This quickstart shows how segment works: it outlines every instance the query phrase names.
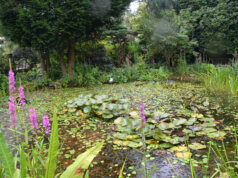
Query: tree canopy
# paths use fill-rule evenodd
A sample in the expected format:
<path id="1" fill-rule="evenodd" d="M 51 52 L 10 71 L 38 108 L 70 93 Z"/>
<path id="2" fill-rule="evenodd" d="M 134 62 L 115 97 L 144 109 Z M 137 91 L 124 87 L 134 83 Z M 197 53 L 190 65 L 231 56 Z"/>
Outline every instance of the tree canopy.
<path id="1" fill-rule="evenodd" d="M 39 56 L 41 57 L 43 71 L 49 71 L 49 55 L 53 50 L 57 50 L 61 55 L 61 59 L 64 54 L 64 50 L 67 49 L 68 59 L 68 71 L 69 75 L 73 76 L 73 67 L 75 63 L 75 43 L 86 40 L 88 38 L 92 38 L 96 36 L 96 34 L 100 32 L 100 28 L 104 26 L 109 26 L 114 23 L 119 19 L 123 12 L 132 0 L 102 0 L 82 0 L 78 1 L 64 0 L 22 0 L 18 1 L 14 0 L 2 0 L 0 3 L 0 19 L 3 26 L 3 31 L 4 35 L 14 42 L 26 47 L 31 47 L 39 52 Z M 62 60 L 62 67 L 66 67 Z"/>

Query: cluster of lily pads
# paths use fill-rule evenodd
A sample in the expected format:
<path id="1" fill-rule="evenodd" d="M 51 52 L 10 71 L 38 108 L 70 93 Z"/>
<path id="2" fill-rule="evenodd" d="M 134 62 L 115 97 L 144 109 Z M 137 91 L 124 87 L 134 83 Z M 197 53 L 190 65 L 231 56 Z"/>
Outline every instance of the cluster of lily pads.
<path id="1" fill-rule="evenodd" d="M 77 97 L 65 103 L 66 109 L 65 108 L 63 112 L 67 112 L 76 114 L 76 116 L 80 116 L 84 118 L 93 117 L 101 117 L 105 119 L 111 119 L 122 115 L 128 112 L 129 106 L 127 103 L 128 101 L 125 99 L 119 99 L 110 97 L 106 95 L 95 95 L 91 94 L 85 95 L 82 94 Z"/>
<path id="2" fill-rule="evenodd" d="M 222 141 L 227 132 L 218 130 L 214 127 L 219 123 L 212 118 L 206 118 L 201 114 L 193 113 L 186 115 L 182 114 L 177 116 L 172 114 L 166 113 L 162 111 L 158 111 L 150 115 L 147 112 L 147 122 L 144 128 L 144 133 L 146 137 L 146 143 L 148 146 L 148 148 L 155 149 L 171 148 L 175 145 L 178 145 L 183 143 L 191 137 L 201 136 L 205 135 L 211 138 L 215 138 Z M 117 118 L 114 122 L 117 128 L 117 131 L 114 135 L 114 144 L 123 146 L 127 146 L 135 148 L 140 147 L 143 145 L 141 137 L 142 133 L 142 127 L 139 114 L 137 111 L 132 111 L 129 116 L 125 117 L 121 117 Z M 191 147 L 191 149 L 198 148 L 202 149 L 205 147 L 198 147 L 194 146 L 196 147 Z"/>

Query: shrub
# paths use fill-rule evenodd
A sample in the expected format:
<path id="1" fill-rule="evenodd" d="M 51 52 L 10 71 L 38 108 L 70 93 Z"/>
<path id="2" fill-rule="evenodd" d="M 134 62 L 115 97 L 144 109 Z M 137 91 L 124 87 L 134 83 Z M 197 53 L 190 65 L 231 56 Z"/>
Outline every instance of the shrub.
<path id="1" fill-rule="evenodd" d="M 8 95 L 8 77 L 6 75 L 2 74 L 0 74 L 0 97 L 2 97 Z"/>

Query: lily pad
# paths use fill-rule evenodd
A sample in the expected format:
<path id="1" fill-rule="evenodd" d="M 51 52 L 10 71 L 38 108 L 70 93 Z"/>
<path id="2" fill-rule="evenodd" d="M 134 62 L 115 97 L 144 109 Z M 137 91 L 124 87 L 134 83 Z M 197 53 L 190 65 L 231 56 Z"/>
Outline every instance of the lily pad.
<path id="1" fill-rule="evenodd" d="M 185 146 L 175 146 L 170 149 L 177 152 L 187 152 L 188 150 L 189 149 Z"/>
<path id="2" fill-rule="evenodd" d="M 133 111 L 128 114 L 133 118 L 139 118 L 140 117 L 138 111 Z"/>
<path id="3" fill-rule="evenodd" d="M 168 129 L 169 128 L 169 124 L 164 122 L 161 122 L 158 126 L 159 129 L 164 130 Z"/>
<path id="4" fill-rule="evenodd" d="M 207 146 L 199 143 L 191 143 L 193 144 L 189 144 L 189 148 L 195 150 L 205 149 L 206 147 Z"/>
<path id="5" fill-rule="evenodd" d="M 175 156 L 180 159 L 190 159 L 192 155 L 192 153 L 188 152 L 179 152 L 175 153 Z"/>

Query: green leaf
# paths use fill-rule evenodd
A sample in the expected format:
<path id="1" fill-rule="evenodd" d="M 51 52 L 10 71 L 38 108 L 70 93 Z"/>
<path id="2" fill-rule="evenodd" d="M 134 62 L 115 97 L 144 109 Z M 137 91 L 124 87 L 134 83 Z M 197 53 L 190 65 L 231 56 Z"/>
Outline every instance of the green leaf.
<path id="1" fill-rule="evenodd" d="M 20 170 L 21 178 L 26 178 L 27 172 L 27 163 L 26 156 L 24 150 L 24 148 L 21 148 L 20 157 Z"/>
<path id="2" fill-rule="evenodd" d="M 193 144 L 189 144 L 189 148 L 194 150 L 205 149 L 206 147 L 206 145 L 203 145 L 199 143 L 191 143 Z"/>
<path id="3" fill-rule="evenodd" d="M 90 113 L 91 109 L 88 105 L 87 107 L 84 107 L 83 110 L 84 113 Z"/>
<path id="4" fill-rule="evenodd" d="M 167 123 L 163 122 L 161 122 L 158 126 L 159 129 L 164 130 L 168 129 L 169 127 L 169 125 Z"/>
<path id="5" fill-rule="evenodd" d="M 59 143 L 58 132 L 58 119 L 56 113 L 57 113 L 55 108 L 54 111 L 53 118 L 52 129 L 50 140 L 49 150 L 48 154 L 48 158 L 46 166 L 46 171 L 45 178 L 53 178 L 56 168 L 56 160 L 58 152 Z"/>
<path id="6" fill-rule="evenodd" d="M 87 170 L 92 161 L 97 155 L 100 152 L 104 142 L 101 142 L 92 148 L 88 150 L 82 154 L 81 154 L 76 158 L 75 162 L 68 167 L 67 168 L 65 172 L 59 177 L 61 178 L 82 178 L 84 174 L 84 171 Z"/>
<path id="7" fill-rule="evenodd" d="M 113 114 L 103 114 L 102 117 L 106 119 L 110 119 L 113 118 Z"/>
<path id="8" fill-rule="evenodd" d="M 13 156 L 11 151 L 8 146 L 6 141 L 2 133 L 0 133 L 0 157 L 1 163 L 3 167 L 5 172 L 5 176 L 8 178 L 13 178 L 14 176 L 15 171 L 16 171 L 15 169 Z"/>
<path id="9" fill-rule="evenodd" d="M 182 125 L 188 122 L 187 121 L 186 119 L 176 119 L 178 120 L 174 120 L 173 123 L 174 124 L 177 126 L 180 125 Z"/>

